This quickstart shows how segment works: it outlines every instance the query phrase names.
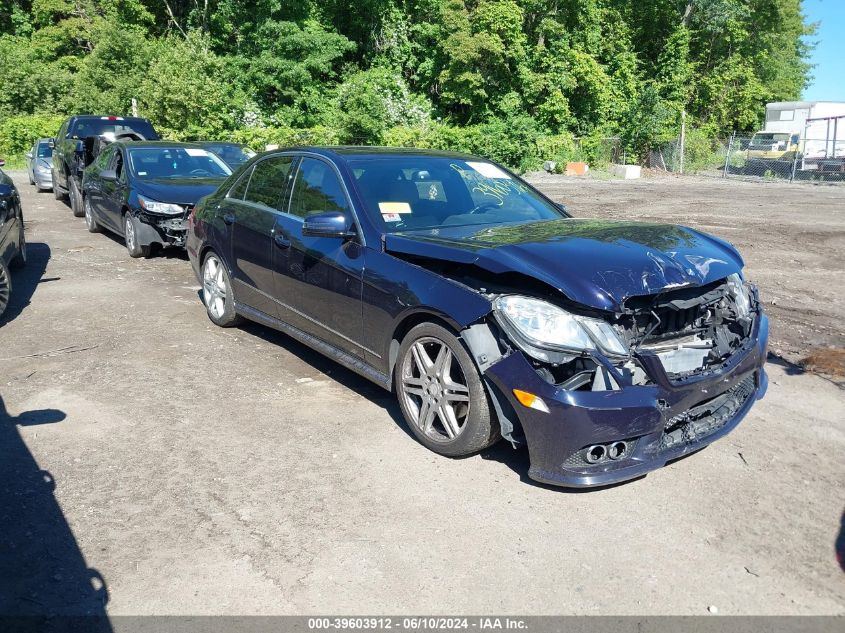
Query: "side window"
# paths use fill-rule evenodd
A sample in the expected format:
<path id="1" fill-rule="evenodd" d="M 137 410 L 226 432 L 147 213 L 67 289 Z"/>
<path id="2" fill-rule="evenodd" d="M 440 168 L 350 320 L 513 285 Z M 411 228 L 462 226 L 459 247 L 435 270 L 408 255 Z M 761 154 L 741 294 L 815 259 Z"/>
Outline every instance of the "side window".
<path id="1" fill-rule="evenodd" d="M 243 200 L 253 171 L 251 167 L 243 174 L 237 182 L 230 190 L 227 197 L 239 200 Z"/>
<path id="2" fill-rule="evenodd" d="M 303 218 L 312 213 L 328 211 L 349 211 L 349 205 L 339 178 L 333 169 L 327 164 L 319 160 L 308 158 L 303 158 L 295 180 L 290 213 Z"/>
<path id="3" fill-rule="evenodd" d="M 282 196 L 285 189 L 293 160 L 293 156 L 280 156 L 263 160 L 255 165 L 244 197 L 245 201 L 263 205 L 280 211 L 284 210 L 282 203 Z"/>

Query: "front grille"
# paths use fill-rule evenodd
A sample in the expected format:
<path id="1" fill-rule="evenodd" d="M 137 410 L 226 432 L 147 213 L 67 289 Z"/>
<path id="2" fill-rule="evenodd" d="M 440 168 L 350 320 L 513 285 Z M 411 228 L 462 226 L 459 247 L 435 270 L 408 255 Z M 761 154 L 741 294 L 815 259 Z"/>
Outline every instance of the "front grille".
<path id="1" fill-rule="evenodd" d="M 751 374 L 722 394 L 698 404 L 684 412 L 667 420 L 661 440 L 660 449 L 670 448 L 685 443 L 691 443 L 697 441 L 714 433 L 726 425 L 746 403 L 753 394 L 756 386 L 756 374 Z"/>

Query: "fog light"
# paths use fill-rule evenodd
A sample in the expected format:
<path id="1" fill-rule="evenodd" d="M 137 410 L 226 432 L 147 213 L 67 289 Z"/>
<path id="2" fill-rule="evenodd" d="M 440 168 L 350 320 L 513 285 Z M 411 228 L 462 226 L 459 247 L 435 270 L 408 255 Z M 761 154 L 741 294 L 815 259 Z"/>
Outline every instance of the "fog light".
<path id="1" fill-rule="evenodd" d="M 543 400 L 534 394 L 517 389 L 513 389 L 513 393 L 522 405 L 526 407 L 544 412 L 549 414 L 549 409 Z"/>

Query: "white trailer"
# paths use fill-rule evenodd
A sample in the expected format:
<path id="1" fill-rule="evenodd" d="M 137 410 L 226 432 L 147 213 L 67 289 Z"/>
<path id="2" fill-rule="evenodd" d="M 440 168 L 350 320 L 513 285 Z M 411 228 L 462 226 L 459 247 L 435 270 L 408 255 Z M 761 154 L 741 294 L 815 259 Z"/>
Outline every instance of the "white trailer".
<path id="1" fill-rule="evenodd" d="M 749 145 L 748 159 L 767 163 L 771 161 L 792 161 L 800 158 L 796 169 L 835 172 L 840 173 L 845 171 L 845 102 L 829 101 L 798 101 L 794 102 L 775 102 L 767 104 L 765 128 L 755 134 Z"/>

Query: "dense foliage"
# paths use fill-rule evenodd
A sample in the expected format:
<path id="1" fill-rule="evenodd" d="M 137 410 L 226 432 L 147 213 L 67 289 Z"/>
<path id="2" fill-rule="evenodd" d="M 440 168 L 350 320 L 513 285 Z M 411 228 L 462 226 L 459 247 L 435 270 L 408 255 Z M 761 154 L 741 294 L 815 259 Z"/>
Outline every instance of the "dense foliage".
<path id="1" fill-rule="evenodd" d="M 132 97 L 137 99 L 139 110 L 172 138 L 229 137 L 258 144 L 299 142 L 384 143 L 454 148 L 484 153 L 516 167 L 529 167 L 541 158 L 568 158 L 577 151 L 571 137 L 591 138 L 620 136 L 629 155 L 645 156 L 652 147 L 677 134 L 682 109 L 702 137 L 737 129 L 748 130 L 760 123 L 765 101 L 798 99 L 808 77 L 806 34 L 811 34 L 797 0 L 339 0 L 289 2 L 265 0 L 0 0 L 0 149 L 17 151 L 18 128 L 40 130 L 58 115 L 83 112 L 129 114 Z"/>

